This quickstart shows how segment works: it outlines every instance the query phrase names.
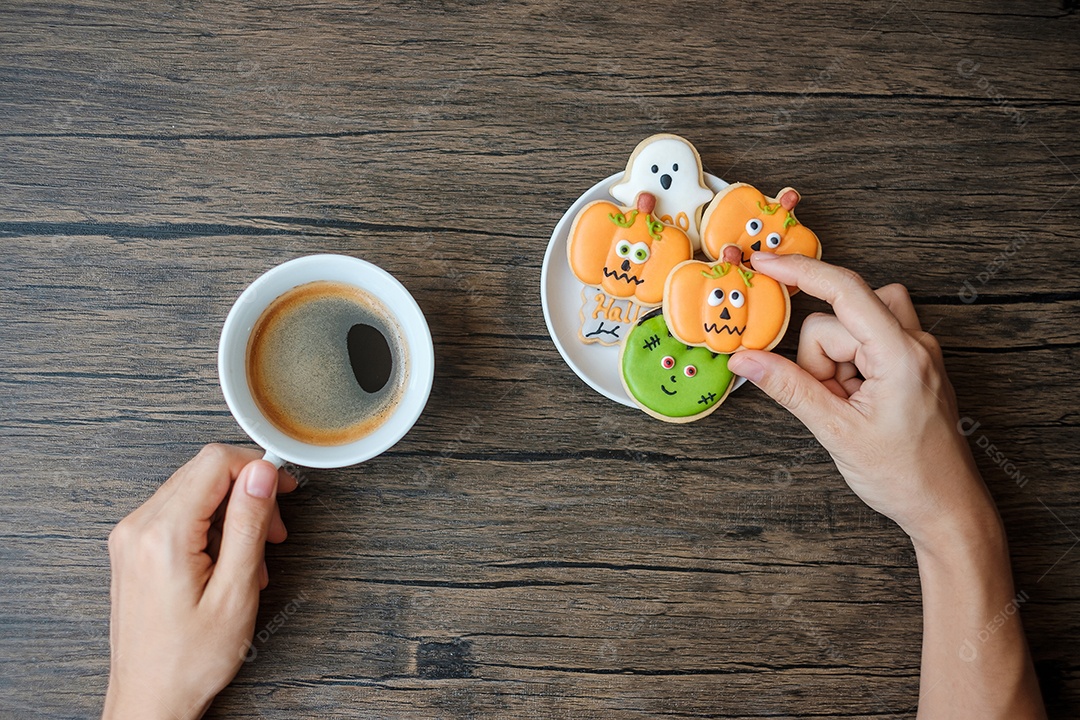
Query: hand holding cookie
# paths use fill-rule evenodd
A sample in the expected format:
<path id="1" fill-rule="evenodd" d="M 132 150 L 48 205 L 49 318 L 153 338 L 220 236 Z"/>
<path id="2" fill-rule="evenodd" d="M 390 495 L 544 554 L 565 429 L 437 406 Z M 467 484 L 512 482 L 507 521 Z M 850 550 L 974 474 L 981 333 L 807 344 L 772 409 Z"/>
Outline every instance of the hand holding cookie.
<path id="1" fill-rule="evenodd" d="M 830 453 L 848 484 L 867 505 L 893 519 L 918 543 L 937 544 L 959 522 L 996 522 L 995 509 L 975 466 L 964 436 L 957 430 L 958 414 L 954 392 L 945 374 L 940 348 L 934 338 L 923 330 L 906 290 L 900 285 L 889 285 L 874 292 L 856 273 L 803 256 L 755 252 L 752 259 L 755 270 L 831 304 L 836 315 L 814 314 L 805 319 L 800 336 L 797 364 L 772 353 L 747 349 L 731 356 L 729 369 L 753 382 L 802 421 Z"/>

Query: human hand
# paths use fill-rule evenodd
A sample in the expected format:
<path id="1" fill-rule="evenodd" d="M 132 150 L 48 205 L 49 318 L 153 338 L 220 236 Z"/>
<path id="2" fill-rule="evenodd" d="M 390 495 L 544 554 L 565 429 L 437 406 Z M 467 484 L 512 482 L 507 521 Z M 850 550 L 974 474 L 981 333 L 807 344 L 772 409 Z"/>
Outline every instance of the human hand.
<path id="1" fill-rule="evenodd" d="M 117 524 L 108 539 L 112 567 L 111 672 L 103 719 L 129 718 L 182 720 L 202 717 L 214 696 L 230 682 L 241 666 L 253 635 L 260 591 L 269 581 L 264 560 L 264 542 L 281 542 L 287 537 L 276 500 L 277 492 L 290 492 L 298 486 L 294 477 L 264 461 L 258 451 L 212 443 L 170 477 L 149 500 Z"/>
<path id="2" fill-rule="evenodd" d="M 756 252 L 752 257 L 753 269 L 829 303 L 836 315 L 817 313 L 808 316 L 802 327 L 796 363 L 769 352 L 746 350 L 731 355 L 728 368 L 751 381 L 800 419 L 828 451 L 851 489 L 871 507 L 896 521 L 918 547 L 938 547 L 957 536 L 969 537 L 1000 526 L 995 507 L 980 477 L 964 436 L 959 432 L 956 398 L 945 372 L 940 347 L 931 335 L 923 330 L 905 287 L 893 283 L 874 292 L 856 273 L 807 257 Z"/>

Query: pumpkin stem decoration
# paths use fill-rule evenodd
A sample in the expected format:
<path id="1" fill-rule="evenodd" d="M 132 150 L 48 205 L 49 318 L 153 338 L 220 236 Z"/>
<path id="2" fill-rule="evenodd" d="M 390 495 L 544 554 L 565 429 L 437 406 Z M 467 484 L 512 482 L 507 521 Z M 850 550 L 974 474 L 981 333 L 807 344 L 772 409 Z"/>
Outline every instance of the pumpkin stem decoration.
<path id="1" fill-rule="evenodd" d="M 736 245 L 731 244 L 724 247 L 721 254 L 721 259 L 724 263 L 728 263 L 734 265 L 740 265 L 742 260 L 742 249 Z"/>
<path id="2" fill-rule="evenodd" d="M 646 192 L 640 192 L 636 199 L 636 206 L 638 210 L 648 215 L 652 213 L 656 204 L 656 199 L 653 194 Z"/>
<path id="3" fill-rule="evenodd" d="M 778 204 L 770 204 L 759 201 L 757 204 L 758 208 L 766 215 L 774 215 L 781 206 Z"/>
<path id="4" fill-rule="evenodd" d="M 634 210 L 629 213 L 628 216 L 621 213 L 609 213 L 609 217 L 613 223 L 624 228 L 629 228 L 634 224 L 638 211 Z"/>
<path id="5" fill-rule="evenodd" d="M 789 217 L 791 212 L 802 198 L 797 191 L 793 189 L 789 189 L 778 199 L 779 205 L 789 212 Z"/>

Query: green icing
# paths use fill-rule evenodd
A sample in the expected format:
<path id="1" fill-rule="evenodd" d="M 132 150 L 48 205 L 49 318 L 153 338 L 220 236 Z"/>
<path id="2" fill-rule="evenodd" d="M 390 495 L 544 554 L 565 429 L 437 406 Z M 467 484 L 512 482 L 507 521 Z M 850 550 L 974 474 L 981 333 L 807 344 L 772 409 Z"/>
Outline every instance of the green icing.
<path id="1" fill-rule="evenodd" d="M 711 279 L 717 279 L 726 276 L 733 266 L 729 263 L 721 262 L 705 270 L 700 271 L 703 277 Z M 736 270 L 747 288 L 753 288 L 751 281 L 754 275 L 753 271 L 739 267 L 735 267 Z"/>
<path id="2" fill-rule="evenodd" d="M 737 270 L 744 283 L 747 288 L 753 288 L 751 281 L 754 275 L 753 271 L 749 270 L 745 270 L 740 267 Z"/>
<path id="3" fill-rule="evenodd" d="M 727 368 L 728 355 L 718 355 L 703 347 L 688 347 L 669 334 L 661 312 L 657 310 L 649 314 L 638 323 L 627 337 L 621 363 L 621 370 L 627 389 L 639 404 L 663 416 L 674 418 L 690 417 L 710 409 L 723 398 L 734 380 L 734 375 Z M 663 367 L 662 360 L 667 355 L 674 359 L 674 366 L 669 369 Z M 685 369 L 692 364 L 696 369 L 696 375 L 687 378 Z"/>
<path id="4" fill-rule="evenodd" d="M 762 212 L 768 215 L 772 215 L 776 213 L 780 206 L 779 204 L 769 204 L 763 203 L 760 201 L 756 204 Z"/>
<path id="5" fill-rule="evenodd" d="M 711 279 L 717 279 L 725 276 L 731 270 L 731 263 L 722 262 L 710 267 L 708 270 L 700 270 L 702 276 Z"/>
<path id="6" fill-rule="evenodd" d="M 639 214 L 639 210 L 632 210 L 628 214 L 618 213 L 609 213 L 609 219 L 615 224 L 624 228 L 629 228 L 635 223 L 637 215 Z M 659 221 L 654 219 L 649 213 L 645 215 L 646 228 L 653 240 L 661 240 L 661 235 L 664 225 Z"/>
<path id="7" fill-rule="evenodd" d="M 799 224 L 795 217 L 793 213 L 789 211 L 785 220 L 784 225 L 785 230 L 790 227 Z"/>
<path id="8" fill-rule="evenodd" d="M 657 220 L 653 219 L 651 215 L 646 215 L 647 228 L 649 233 L 653 240 L 661 240 L 661 234 L 663 230 L 663 223 Z"/>

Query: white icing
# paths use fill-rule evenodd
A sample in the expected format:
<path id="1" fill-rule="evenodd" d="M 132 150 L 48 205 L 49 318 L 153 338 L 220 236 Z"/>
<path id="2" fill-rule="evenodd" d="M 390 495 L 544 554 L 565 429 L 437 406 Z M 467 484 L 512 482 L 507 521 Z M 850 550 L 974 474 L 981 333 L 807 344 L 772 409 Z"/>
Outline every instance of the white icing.
<path id="1" fill-rule="evenodd" d="M 582 305 L 579 314 L 581 325 L 578 336 L 582 342 L 588 344 L 595 343 L 606 346 L 619 344 L 646 310 L 636 303 L 633 298 L 615 298 L 592 286 L 583 286 L 581 291 Z"/>
<path id="2" fill-rule="evenodd" d="M 777 248 L 780 244 L 782 239 L 779 233 L 773 232 L 768 235 L 766 239 L 766 244 L 768 248 L 773 249 Z"/>
<path id="3" fill-rule="evenodd" d="M 738 290 L 731 290 L 728 296 L 728 298 L 733 307 L 738 308 L 744 307 L 745 299 L 745 295 Z"/>
<path id="4" fill-rule="evenodd" d="M 631 261 L 636 264 L 642 264 L 648 261 L 650 254 L 650 247 L 644 242 L 637 242 L 630 248 L 631 252 L 630 257 Z"/>
<path id="5" fill-rule="evenodd" d="M 752 218 L 747 221 L 745 228 L 747 235 L 751 236 L 755 236 L 759 234 L 763 227 L 763 224 L 761 220 L 757 218 Z"/>
<path id="6" fill-rule="evenodd" d="M 654 195 L 657 201 L 653 216 L 684 229 L 696 249 L 700 244 L 700 231 L 697 220 L 697 210 L 713 198 L 714 192 L 702 184 L 702 170 L 698 156 L 691 145 L 685 140 L 676 136 L 663 135 L 648 138 L 637 146 L 621 180 L 610 188 L 610 194 L 624 206 L 633 206 L 639 193 L 648 192 Z M 666 190 L 661 181 L 666 175 L 671 181 Z M 655 165 L 657 172 L 651 171 Z"/>
<path id="7" fill-rule="evenodd" d="M 707 303 L 713 307 L 720 305 L 724 300 L 724 291 L 719 288 L 715 288 L 707 297 Z"/>

